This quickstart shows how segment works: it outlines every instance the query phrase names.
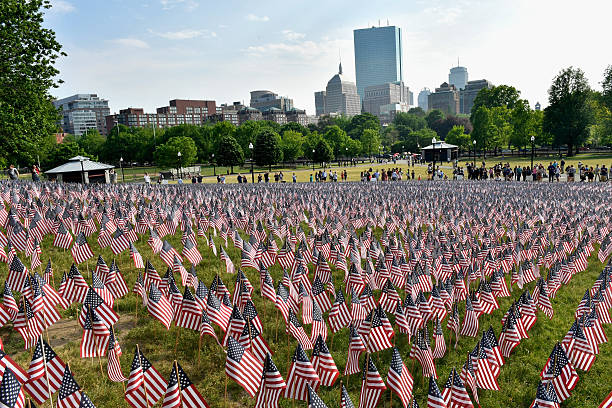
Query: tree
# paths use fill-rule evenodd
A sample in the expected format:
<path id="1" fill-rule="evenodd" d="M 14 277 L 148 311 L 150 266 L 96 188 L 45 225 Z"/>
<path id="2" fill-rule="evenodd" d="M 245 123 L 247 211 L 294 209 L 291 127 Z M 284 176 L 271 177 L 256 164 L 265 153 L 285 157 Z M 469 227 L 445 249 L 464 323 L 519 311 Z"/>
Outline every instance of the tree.
<path id="1" fill-rule="evenodd" d="M 316 131 L 309 133 L 305 138 L 303 145 L 304 156 L 310 160 L 314 160 L 314 154 L 313 152 L 316 148 L 319 142 L 319 141 L 323 139 L 321 135 Z"/>
<path id="2" fill-rule="evenodd" d="M 51 103 L 50 89 L 56 87 L 62 81 L 57 79 L 59 72 L 54 66 L 58 58 L 67 55 L 61 51 L 62 46 L 56 39 L 54 31 L 43 27 L 43 17 L 45 10 L 51 7 L 49 0 L 1 0 L 0 6 L 0 161 L 10 161 L 15 164 L 30 164 L 34 163 L 43 143 L 49 140 L 47 136 L 57 132 L 58 113 Z"/>
<path id="3" fill-rule="evenodd" d="M 604 78 L 602 82 L 602 86 L 603 90 L 602 95 L 604 105 L 612 112 L 612 65 L 609 65 L 606 69 L 604 73 Z"/>
<path id="4" fill-rule="evenodd" d="M 231 166 L 231 173 L 233 173 L 233 167 L 236 165 L 242 165 L 244 162 L 244 155 L 243 151 L 241 147 L 234 137 L 226 134 L 220 140 L 218 144 L 217 152 L 216 157 L 216 161 L 219 165 L 224 166 Z"/>
<path id="5" fill-rule="evenodd" d="M 410 114 L 412 114 L 417 116 L 423 118 L 426 116 L 426 112 L 420 107 L 413 107 L 407 112 Z"/>
<path id="6" fill-rule="evenodd" d="M 371 157 L 373 153 L 379 151 L 380 144 L 380 140 L 379 131 L 372 129 L 365 129 L 360 139 L 362 147 L 362 152 L 367 155 Z"/>
<path id="7" fill-rule="evenodd" d="M 344 129 L 350 138 L 358 140 L 366 129 L 372 129 L 378 131 L 380 130 L 380 121 L 378 117 L 370 113 L 366 112 L 352 117 L 348 126 Z"/>
<path id="8" fill-rule="evenodd" d="M 299 132 L 291 130 L 286 130 L 288 131 L 283 132 L 281 140 L 281 145 L 283 156 L 283 161 L 293 161 L 302 156 L 303 152 L 304 136 Z"/>
<path id="9" fill-rule="evenodd" d="M 161 167 L 170 168 L 177 168 L 189 166 L 196 162 L 197 150 L 195 143 L 191 138 L 184 136 L 180 136 L 178 137 L 173 137 L 163 144 L 158 146 L 155 151 L 157 164 Z M 181 156 L 177 155 L 180 151 Z"/>
<path id="10" fill-rule="evenodd" d="M 83 156 L 87 157 L 89 156 L 77 142 L 70 141 L 59 144 L 56 144 L 49 152 L 42 157 L 41 166 L 45 171 L 63 164 L 67 162 L 71 158 L 77 156 Z"/>
<path id="11" fill-rule="evenodd" d="M 91 157 L 98 157 L 102 152 L 106 138 L 99 133 L 97 129 L 89 129 L 82 135 L 77 140 L 78 145 Z"/>
<path id="12" fill-rule="evenodd" d="M 331 162 L 334 158 L 333 150 L 329 144 L 325 139 L 320 139 L 315 147 L 315 151 L 314 155 L 313 160 L 320 163 L 324 163 Z"/>
<path id="13" fill-rule="evenodd" d="M 275 132 L 268 128 L 264 128 L 257 134 L 253 152 L 253 158 L 258 166 L 263 166 L 268 165 L 271 172 L 271 165 L 279 163 L 283 158 L 282 153 L 280 136 Z"/>
<path id="14" fill-rule="evenodd" d="M 349 138 L 345 147 L 345 150 L 344 155 L 345 155 L 352 158 L 358 156 L 362 150 L 362 146 L 360 140 L 356 140 Z"/>
<path id="15" fill-rule="evenodd" d="M 490 109 L 490 123 L 488 143 L 489 146 L 494 148 L 496 152 L 500 148 L 507 146 L 512 132 L 512 127 L 510 121 L 510 115 L 511 111 L 505 106 L 500 106 Z"/>
<path id="16" fill-rule="evenodd" d="M 482 149 L 486 149 L 488 146 L 491 123 L 490 110 L 485 106 L 481 106 L 476 109 L 472 111 L 472 118 L 473 130 L 471 134 L 472 139 L 476 141 L 476 148 Z"/>
<path id="17" fill-rule="evenodd" d="M 310 133 L 310 132 L 309 128 L 305 127 L 300 124 L 296 122 L 287 122 L 287 123 L 281 126 L 279 134 L 283 135 L 282 134 L 287 131 L 293 131 L 298 132 L 305 136 Z"/>
<path id="18" fill-rule="evenodd" d="M 460 126 L 455 126 L 450 130 L 446 136 L 445 140 L 447 143 L 456 145 L 462 150 L 467 150 L 471 149 L 471 139 L 469 135 L 465 133 L 464 127 L 459 125 Z"/>
<path id="19" fill-rule="evenodd" d="M 349 139 L 346 132 L 336 125 L 328 127 L 323 137 L 328 143 L 332 149 L 336 158 L 344 154 L 343 151 L 345 148 Z"/>
<path id="20" fill-rule="evenodd" d="M 438 109 L 434 109 L 429 112 L 425 118 L 425 119 L 427 123 L 428 127 L 432 128 L 433 124 L 438 120 L 441 120 L 445 118 L 445 114 L 440 110 Z"/>
<path id="21" fill-rule="evenodd" d="M 527 103 L 519 103 L 511 112 L 510 121 L 513 128 L 510 138 L 510 144 L 519 149 L 522 148 L 526 148 L 531 143 L 530 140 L 531 136 L 535 137 L 537 121 L 536 123 L 537 118 L 533 111 L 532 111 Z"/>
<path id="22" fill-rule="evenodd" d="M 437 133 L 439 139 L 443 140 L 451 129 L 456 126 L 463 126 L 465 133 L 469 134 L 473 129 L 472 125 L 468 117 L 460 117 L 448 114 L 444 119 L 440 119 L 435 122 L 429 127 Z"/>
<path id="23" fill-rule="evenodd" d="M 249 148 L 249 143 L 255 144 L 255 140 L 258 133 L 263 127 L 260 121 L 252 121 L 248 120 L 235 129 L 235 140 L 239 143 L 246 158 L 251 158 L 251 151 Z"/>
<path id="24" fill-rule="evenodd" d="M 592 113 L 589 108 L 588 100 L 591 92 L 588 82 L 582 70 L 570 67 L 563 70 L 555 77 L 549 90 L 549 105 L 544 111 L 544 120 L 543 125 L 544 131 L 552 134 L 556 145 L 567 144 L 569 157 L 574 154 L 574 147 L 579 148 L 589 136 L 589 128 L 592 123 Z"/>
<path id="25" fill-rule="evenodd" d="M 392 122 L 397 128 L 401 127 L 408 128 L 414 131 L 422 129 L 428 126 L 427 122 L 424 117 L 413 113 L 398 112 Z"/>
<path id="26" fill-rule="evenodd" d="M 504 85 L 501 85 L 490 88 L 484 88 L 479 91 L 476 97 L 471 111 L 472 113 L 471 118 L 474 123 L 474 112 L 481 106 L 491 109 L 491 108 L 505 106 L 509 109 L 514 109 L 515 105 L 519 103 L 520 93 L 515 87 Z"/>

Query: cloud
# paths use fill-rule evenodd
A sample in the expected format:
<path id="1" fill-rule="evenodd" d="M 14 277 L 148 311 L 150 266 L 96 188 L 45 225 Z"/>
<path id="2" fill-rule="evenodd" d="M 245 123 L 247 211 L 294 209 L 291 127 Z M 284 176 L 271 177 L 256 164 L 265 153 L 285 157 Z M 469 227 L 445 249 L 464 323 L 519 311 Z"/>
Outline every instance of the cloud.
<path id="1" fill-rule="evenodd" d="M 52 7 L 49 11 L 52 13 L 58 14 L 62 14 L 74 12 L 76 9 L 74 5 L 66 1 L 62 0 L 53 0 L 51 3 Z"/>
<path id="2" fill-rule="evenodd" d="M 293 30 L 283 30 L 282 33 L 288 41 L 289 40 L 297 40 L 301 39 L 305 37 L 305 34 L 292 31 Z"/>
<path id="3" fill-rule="evenodd" d="M 267 22 L 270 20 L 268 16 L 258 16 L 253 14 L 249 14 L 245 17 L 248 21 L 259 22 Z"/>
<path id="4" fill-rule="evenodd" d="M 114 40 L 115 43 L 120 45 L 122 46 L 136 48 L 145 49 L 150 48 L 148 44 L 144 41 L 139 39 L 131 38 L 122 38 Z"/>
<path id="5" fill-rule="evenodd" d="M 213 31 L 203 29 L 199 30 L 191 29 L 185 29 L 177 31 L 160 32 L 156 32 L 150 29 L 148 30 L 150 33 L 165 39 L 174 40 L 185 40 L 197 38 L 214 38 L 218 35 Z"/>
<path id="6" fill-rule="evenodd" d="M 199 5 L 197 1 L 195 0 L 160 0 L 161 5 L 163 10 L 169 10 L 173 9 L 178 6 L 184 6 L 188 11 L 197 8 Z"/>

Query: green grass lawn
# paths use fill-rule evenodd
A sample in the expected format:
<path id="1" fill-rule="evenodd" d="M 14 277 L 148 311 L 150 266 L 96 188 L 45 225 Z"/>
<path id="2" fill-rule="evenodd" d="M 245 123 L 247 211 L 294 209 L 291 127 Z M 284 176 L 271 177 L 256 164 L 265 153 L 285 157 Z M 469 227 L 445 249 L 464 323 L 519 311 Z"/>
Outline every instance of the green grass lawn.
<path id="1" fill-rule="evenodd" d="M 224 388 L 226 377 L 224 373 L 225 354 L 211 338 L 205 337 L 198 353 L 198 333 L 173 327 L 168 331 L 156 320 L 149 316 L 137 297 L 131 293 L 116 302 L 116 309 L 122 317 L 121 323 L 138 315 L 136 327 L 116 331 L 124 352 L 121 361 L 124 375 L 128 375 L 136 344 L 167 380 L 174 359 L 178 360 L 211 407 L 224 407 Z M 573 314 L 586 289 L 591 287 L 604 266 L 592 254 L 587 271 L 575 276 L 568 285 L 561 287 L 552 303 L 555 314 L 550 322 L 543 313 L 538 313 L 538 320 L 529 333 L 530 338 L 522 341 L 502 367 L 499 379 L 500 391 L 479 391 L 481 407 L 527 407 L 534 399 L 540 371 L 556 341 L 561 340 L 573 321 Z M 103 375 L 98 361 L 79 358 L 80 335 L 64 339 L 55 350 L 64 361 L 70 363 L 77 381 L 98 407 L 124 407 L 123 388 L 120 383 L 111 383 L 106 376 L 106 359 L 102 359 Z M 273 359 L 286 380 L 289 361 L 297 343 L 293 338 L 289 339 L 272 303 L 260 297 L 258 272 L 248 268 L 245 273 L 255 288 L 253 299 L 265 325 L 263 334 L 274 354 Z M 563 403 L 563 407 L 582 408 L 597 406 L 610 390 L 612 359 L 612 344 L 603 344 L 590 373 L 579 372 L 580 380 L 570 399 Z M 457 350 L 448 344 L 450 338 L 444 321 L 443 325 L 448 347 L 447 355 L 436 363 L 441 388 L 453 366 L 459 369 L 478 340 L 474 338 L 460 338 Z M 205 260 L 196 268 L 198 277 L 208 285 L 218 272 L 228 288 L 233 292 L 235 275 L 226 275 L 224 265 L 199 238 L 199 248 Z M 396 330 L 396 344 L 415 381 L 414 394 L 421 407 L 426 406 L 427 382 L 422 379 L 420 363 L 413 364 L 408 357 L 411 347 L 404 335 L 400 335 Z M 6 352 L 27 370 L 31 357 L 31 351 L 23 351 L 23 342 L 18 334 L 8 326 L 0 329 Z M 52 260 L 57 288 L 63 272 L 68 271 L 72 262 L 71 253 L 52 247 L 52 238 L 47 237 L 42 244 L 44 264 L 49 256 Z M 338 368 L 343 373 L 347 357 L 348 329 L 343 329 L 327 341 Z M 511 298 L 500 300 L 500 310 L 480 318 L 480 331 L 492 325 L 498 337 L 501 329 L 500 319 L 510 305 L 523 292 L 515 288 Z M 254 401 L 231 379 L 228 383 L 229 407 L 253 407 Z M 152 253 L 144 238 L 135 243 L 143 258 L 150 259 L 162 277 L 167 268 L 160 258 Z M 138 274 L 126 252 L 117 261 L 130 290 Z M 340 391 L 339 382 L 332 388 L 321 387 L 319 395 L 331 407 L 339 406 Z M 390 349 L 375 355 L 374 360 L 382 377 L 386 379 L 390 358 Z M 358 404 L 361 381 L 360 375 L 344 378 L 354 403 Z M 95 234 L 89 239 L 96 255 L 99 251 L 109 265 L 113 257 L 109 249 L 99 250 Z M 64 319 L 71 319 L 75 325 L 80 306 L 75 305 L 62 313 Z M 92 259 L 79 268 L 88 281 L 96 259 Z M 282 276 L 282 270 L 276 265 L 269 270 L 276 284 Z M 240 254 L 230 243 L 229 254 L 238 268 Z M 343 274 L 332 267 L 336 288 L 341 287 Z M 180 248 L 180 234 L 167 238 L 175 248 Z M 294 406 L 291 401 L 281 399 L 281 407 Z M 385 405 L 389 403 L 389 393 L 385 392 L 381 398 Z M 400 401 L 394 395 L 393 406 L 400 407 Z M 612 337 L 612 328 L 606 327 L 608 338 Z M 177 334 L 179 338 L 176 355 L 174 351 Z M 306 333 L 310 335 L 310 326 L 305 326 Z M 526 287 L 533 292 L 533 282 Z M 304 402 L 297 402 L 295 406 L 305 406 Z M 375 291 L 375 298 L 379 298 L 381 292 Z M 222 239 L 215 237 L 218 246 Z"/>

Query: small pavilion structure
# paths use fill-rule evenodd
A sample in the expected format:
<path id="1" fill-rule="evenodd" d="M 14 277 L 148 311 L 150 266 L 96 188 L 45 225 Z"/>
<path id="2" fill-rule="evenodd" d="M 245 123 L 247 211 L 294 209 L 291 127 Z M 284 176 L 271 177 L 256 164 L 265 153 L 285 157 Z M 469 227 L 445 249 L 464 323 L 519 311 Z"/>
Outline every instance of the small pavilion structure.
<path id="1" fill-rule="evenodd" d="M 458 146 L 447 143 L 443 141 L 437 141 L 430 145 L 422 148 L 421 150 L 422 156 L 426 162 L 430 162 L 434 160 L 438 162 L 449 162 L 458 158 Z"/>
<path id="2" fill-rule="evenodd" d="M 109 171 L 115 167 L 111 165 L 96 162 L 91 160 L 88 157 L 80 156 L 71 157 L 68 162 L 45 172 L 49 179 L 61 182 L 66 182 L 83 183 L 87 184 L 92 183 L 110 183 L 110 175 Z"/>

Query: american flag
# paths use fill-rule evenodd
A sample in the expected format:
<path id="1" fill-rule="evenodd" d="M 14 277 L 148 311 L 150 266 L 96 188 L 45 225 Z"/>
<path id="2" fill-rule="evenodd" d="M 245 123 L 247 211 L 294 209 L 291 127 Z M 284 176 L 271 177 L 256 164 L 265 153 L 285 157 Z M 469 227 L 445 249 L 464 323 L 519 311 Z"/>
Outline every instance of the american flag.
<path id="1" fill-rule="evenodd" d="M 352 324 L 349 329 L 349 337 L 348 350 L 347 363 L 345 367 L 344 375 L 349 375 L 354 374 L 360 372 L 359 361 L 360 355 L 366 351 L 366 347 L 363 342 L 358 332 Z"/>
<path id="2" fill-rule="evenodd" d="M 174 361 L 170 375 L 169 380 L 162 404 L 162 408 L 173 408 L 177 407 L 192 408 L 199 408 L 208 407 L 207 403 L 187 376 L 178 362 Z"/>
<path id="3" fill-rule="evenodd" d="M 240 344 L 249 349 L 254 356 L 263 362 L 265 358 L 266 354 L 271 353 L 270 348 L 259 330 L 251 320 L 247 319 L 242 332 L 238 340 Z"/>
<path id="4" fill-rule="evenodd" d="M 342 329 L 342 328 L 347 327 L 351 320 L 351 315 L 346 304 L 344 296 L 340 288 L 336 293 L 336 298 L 333 304 L 330 312 L 328 317 L 332 333 L 335 333 Z"/>
<path id="5" fill-rule="evenodd" d="M 60 295 L 72 303 L 72 302 L 76 302 L 83 303 L 87 294 L 89 290 L 89 286 L 77 268 L 76 265 L 72 264 L 70 270 L 67 275 L 64 287 L 62 291 L 62 284 L 60 284 L 59 293 Z"/>
<path id="6" fill-rule="evenodd" d="M 472 408 L 473 406 L 466 388 L 458 373 L 456 371 L 454 366 L 451 372 L 452 380 L 451 392 L 450 401 L 449 407 L 466 408 Z"/>
<path id="7" fill-rule="evenodd" d="M 19 310 L 11 289 L 10 284 L 6 281 L 5 281 L 3 293 L 3 312 L 7 313 L 8 317 L 7 321 L 10 320 L 14 320 Z"/>
<path id="8" fill-rule="evenodd" d="M 122 372 L 119 358 L 121 355 L 121 349 L 118 342 L 115 337 L 114 331 L 111 327 L 110 336 L 108 342 L 108 348 L 107 355 L 108 363 L 107 370 L 109 379 L 114 382 L 122 382 L 127 381 Z"/>
<path id="9" fill-rule="evenodd" d="M 317 394 L 313 388 L 307 382 L 308 402 L 308 407 L 311 408 L 327 408 L 327 407 L 320 397 Z"/>
<path id="10" fill-rule="evenodd" d="M 72 235 L 69 233 L 63 223 L 60 223 L 53 242 L 53 246 L 67 250 L 69 249 L 73 241 Z"/>
<path id="11" fill-rule="evenodd" d="M 200 321 L 199 331 L 200 335 L 200 340 L 204 335 L 208 335 L 214 338 L 217 343 L 221 345 L 218 339 L 207 313 L 206 309 L 203 309 Z"/>
<path id="12" fill-rule="evenodd" d="M 221 307 L 221 303 L 212 290 L 208 293 L 207 306 L 207 312 L 208 316 L 212 322 L 218 325 L 224 332 L 226 331 L 231 317 L 232 311 L 225 308 Z"/>
<path id="13" fill-rule="evenodd" d="M 435 345 L 433 353 L 433 358 L 441 358 L 445 355 L 446 351 L 446 344 L 443 333 L 439 318 L 437 315 L 434 324 L 434 331 L 433 336 L 434 334 Z"/>
<path id="14" fill-rule="evenodd" d="M 0 407 L 15 408 L 24 408 L 25 404 L 25 397 L 21 385 L 9 367 L 5 371 L 0 384 Z"/>
<path id="15" fill-rule="evenodd" d="M 198 250 L 197 247 L 193 241 L 194 238 L 187 238 L 185 241 L 182 252 L 182 255 L 189 260 L 192 265 L 198 265 L 202 260 L 202 256 Z"/>
<path id="16" fill-rule="evenodd" d="M 253 398 L 258 390 L 262 381 L 263 363 L 259 360 L 247 349 L 242 346 L 233 338 L 229 336 L 228 340 L 226 364 L 225 365 L 225 372 L 228 377 L 235 381 L 244 388 L 247 393 Z"/>
<path id="17" fill-rule="evenodd" d="M 200 305 L 196 300 L 187 286 L 185 288 L 180 309 L 177 315 L 176 326 L 198 331 L 200 326 L 200 322 L 202 313 L 202 309 Z"/>
<path id="18" fill-rule="evenodd" d="M 598 408 L 612 408 L 612 390 L 608 395 L 602 402 L 599 406 Z"/>
<path id="19" fill-rule="evenodd" d="M 23 295 L 19 304 L 19 311 L 13 324 L 14 329 L 23 337 L 25 350 L 33 346 L 41 334 L 43 329 L 42 325 L 38 319 L 34 314 L 30 305 L 30 302 Z"/>
<path id="20" fill-rule="evenodd" d="M 273 361 L 269 352 L 265 358 L 263 369 L 263 379 L 260 390 L 256 398 L 255 408 L 278 408 L 278 399 L 286 387 L 286 383 L 285 382 Z"/>
<path id="21" fill-rule="evenodd" d="M 563 339 L 562 344 L 570 361 L 572 362 L 573 366 L 583 371 L 589 371 L 595 360 L 594 350 L 586 337 L 580 325 L 575 321 L 570 329 Z"/>
<path id="22" fill-rule="evenodd" d="M 4 352 L 4 350 L 0 349 L 0 376 L 8 369 L 10 369 L 15 377 L 16 377 L 21 384 L 25 384 L 28 380 L 29 374 L 24 371 L 17 363 Z"/>
<path id="23" fill-rule="evenodd" d="M 288 321 L 286 327 L 286 331 L 292 335 L 301 345 L 304 349 L 309 350 L 313 349 L 313 344 L 306 334 L 302 325 L 298 320 L 296 315 L 290 309 Z"/>
<path id="24" fill-rule="evenodd" d="M 6 281 L 9 285 L 11 289 L 16 291 L 21 292 L 24 286 L 26 278 L 28 275 L 28 269 L 21 261 L 17 256 L 14 256 L 10 264 L 9 269 L 8 276 Z"/>
<path id="25" fill-rule="evenodd" d="M 499 367 L 492 365 L 488 358 L 487 354 L 484 348 L 480 344 L 478 345 L 476 371 L 477 386 L 482 389 L 493 390 L 500 390 L 499 386 L 497 382 L 497 374 L 499 371 Z"/>
<path id="26" fill-rule="evenodd" d="M 155 405 L 160 400 L 166 389 L 166 383 L 164 379 L 145 357 L 137 346 L 132 364 L 125 395 L 126 401 L 134 408 L 147 408 L 151 405 Z"/>
<path id="27" fill-rule="evenodd" d="M 461 328 L 460 335 L 465 336 L 473 337 L 477 336 L 478 332 L 478 317 L 473 307 L 469 295 L 466 299 L 466 309 L 463 324 Z"/>
<path id="28" fill-rule="evenodd" d="M 110 242 L 111 250 L 114 255 L 120 254 L 124 251 L 129 248 L 130 242 L 126 235 L 122 230 L 118 228 L 113 234 L 112 237 L 111 244 Z"/>
<path id="29" fill-rule="evenodd" d="M 81 403 L 82 396 L 80 387 L 74 378 L 70 369 L 69 365 L 66 365 L 58 395 L 57 408 L 79 408 Z"/>
<path id="30" fill-rule="evenodd" d="M 130 256 L 132 259 L 134 263 L 134 267 L 138 269 L 144 269 L 144 263 L 141 255 L 138 250 L 134 245 L 133 243 L 130 243 L 129 247 L 130 251 Z"/>
<path id="31" fill-rule="evenodd" d="M 560 404 L 556 394 L 550 383 L 546 384 L 542 382 L 540 382 L 537 389 L 536 396 L 535 400 L 531 407 L 547 408 L 559 408 Z"/>
<path id="32" fill-rule="evenodd" d="M 83 303 L 84 306 L 89 306 L 105 324 L 109 327 L 117 323 L 119 317 L 116 312 L 112 309 L 112 305 L 107 304 L 104 300 L 92 286 L 87 294 Z"/>
<path id="33" fill-rule="evenodd" d="M 343 384 L 341 387 L 341 398 L 340 407 L 343 408 L 355 408 L 355 406 L 351 399 L 349 394 L 345 386 Z"/>
<path id="34" fill-rule="evenodd" d="M 313 300 L 313 318 L 311 334 L 311 340 L 313 344 L 317 337 L 320 336 L 325 340 L 327 339 L 327 326 L 325 320 L 319 307 L 316 301 Z"/>
<path id="35" fill-rule="evenodd" d="M 407 368 L 403 362 L 398 349 L 394 346 L 392 352 L 392 357 L 387 377 L 387 384 L 391 391 L 396 393 L 400 398 L 404 407 L 407 407 L 412 397 L 413 379 Z"/>
<path id="36" fill-rule="evenodd" d="M 180 262 L 182 259 L 180 255 L 172 246 L 167 240 L 164 240 L 161 250 L 159 253 L 161 259 L 165 262 L 167 266 L 172 267 L 174 262 L 175 256 Z"/>
<path id="37" fill-rule="evenodd" d="M 376 407 L 383 391 L 387 389 L 371 357 L 368 353 L 364 362 L 362 374 L 362 381 L 359 405 L 359 408 L 371 408 Z"/>
<path id="38" fill-rule="evenodd" d="M 377 310 L 372 311 L 372 319 L 371 326 L 368 337 L 367 342 L 367 347 L 369 352 L 375 352 L 387 349 L 393 347 L 389 340 L 390 337 L 388 332 L 384 326 L 381 317 L 384 312 L 380 309 L 375 309 Z"/>
<path id="39" fill-rule="evenodd" d="M 80 232 L 77 236 L 71 249 L 71 253 L 74 260 L 77 265 L 82 263 L 94 256 L 94 255 L 91 249 L 83 232 Z"/>
<path id="40" fill-rule="evenodd" d="M 151 284 L 147 304 L 147 309 L 150 314 L 161 322 L 168 331 L 173 319 L 173 310 L 172 306 L 166 297 L 164 297 L 155 284 Z"/>
<path id="41" fill-rule="evenodd" d="M 312 358 L 312 364 L 320 379 L 321 385 L 331 387 L 340 375 L 332 356 L 322 336 L 320 335 L 315 339 Z"/>
<path id="42" fill-rule="evenodd" d="M 284 397 L 305 401 L 307 400 L 307 389 L 306 384 L 310 383 L 317 390 L 320 384 L 320 379 L 311 362 L 308 358 L 302 346 L 298 343 L 292 359 L 287 378 L 287 388 L 286 386 Z"/>
<path id="43" fill-rule="evenodd" d="M 429 382 L 429 389 L 427 399 L 427 408 L 447 408 L 447 405 L 443 398 L 439 388 L 434 378 L 435 377 L 430 377 Z"/>
<path id="44" fill-rule="evenodd" d="M 410 355 L 411 358 L 415 358 L 419 361 L 422 366 L 422 373 L 424 377 L 432 377 L 437 378 L 437 375 L 432 353 L 429 344 L 427 337 L 428 335 L 425 328 L 417 332 L 417 339 L 415 344 L 414 342 Z"/>

